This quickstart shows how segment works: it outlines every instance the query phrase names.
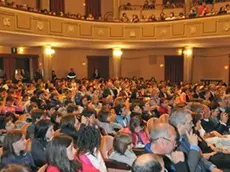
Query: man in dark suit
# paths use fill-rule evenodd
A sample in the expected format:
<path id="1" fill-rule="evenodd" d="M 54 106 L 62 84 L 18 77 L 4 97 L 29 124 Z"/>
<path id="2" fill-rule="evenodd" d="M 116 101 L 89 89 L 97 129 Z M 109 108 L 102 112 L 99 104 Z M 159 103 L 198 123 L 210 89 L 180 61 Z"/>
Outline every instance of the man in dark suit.
<path id="1" fill-rule="evenodd" d="M 180 108 L 176 109 L 173 109 L 175 110 L 171 113 L 169 121 L 172 125 L 177 128 L 178 132 L 180 136 L 180 145 L 177 149 L 184 152 L 187 158 L 186 160 L 189 167 L 190 172 L 204 172 L 208 171 L 215 172 L 221 172 L 223 171 L 219 169 L 213 164 L 201 156 L 200 152 L 200 148 L 198 146 L 198 139 L 196 135 L 194 134 L 192 129 L 194 125 L 192 120 L 191 111 L 190 111 Z"/>

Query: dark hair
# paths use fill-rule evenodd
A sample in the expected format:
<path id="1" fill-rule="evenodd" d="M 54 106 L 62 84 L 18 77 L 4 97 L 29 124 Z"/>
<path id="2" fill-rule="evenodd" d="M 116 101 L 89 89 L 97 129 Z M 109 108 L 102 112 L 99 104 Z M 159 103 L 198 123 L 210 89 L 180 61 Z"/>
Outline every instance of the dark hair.
<path id="1" fill-rule="evenodd" d="M 63 116 L 60 122 L 61 128 L 66 127 L 74 127 L 75 126 L 76 118 L 73 114 L 67 114 Z"/>
<path id="2" fill-rule="evenodd" d="M 22 138 L 23 134 L 22 131 L 18 130 L 11 130 L 9 131 L 8 131 L 4 139 L 3 144 L 3 154 L 2 158 L 6 156 L 14 154 L 12 155 L 16 154 L 15 153 L 13 146 L 13 142 L 14 143 L 18 141 Z"/>
<path id="3" fill-rule="evenodd" d="M 101 139 L 100 132 L 99 130 L 93 127 L 87 126 L 88 127 L 84 127 L 80 128 L 79 133 L 78 139 L 77 141 L 77 145 L 79 149 L 78 150 L 78 154 L 79 156 L 82 152 L 83 154 L 88 152 L 94 155 L 95 151 L 95 148 L 98 149 L 101 143 Z"/>
<path id="4" fill-rule="evenodd" d="M 35 124 L 35 133 L 34 138 L 36 138 L 40 140 L 47 141 L 46 134 L 49 128 L 49 127 L 53 125 L 51 121 L 46 119 L 43 119 L 39 121 Z"/>
<path id="5" fill-rule="evenodd" d="M 78 106 L 71 104 L 67 106 L 67 113 L 73 113 L 74 111 L 78 111 Z"/>
<path id="6" fill-rule="evenodd" d="M 135 133 L 135 128 L 139 126 L 144 127 L 144 123 L 141 117 L 139 116 L 134 116 L 130 119 L 129 128 L 132 133 Z"/>
<path id="7" fill-rule="evenodd" d="M 102 122 L 106 122 L 105 123 L 109 122 L 108 119 L 109 114 L 110 115 L 108 111 L 100 111 L 98 115 L 98 120 Z"/>
<path id="8" fill-rule="evenodd" d="M 93 109 L 88 107 L 86 108 L 82 111 L 81 115 L 85 117 L 89 117 L 88 118 L 93 115 L 96 115 L 96 111 Z"/>
<path id="9" fill-rule="evenodd" d="M 133 140 L 132 141 L 132 136 L 128 134 L 124 133 L 123 133 L 116 135 L 113 142 L 113 147 L 115 151 L 121 154 L 124 154 L 130 144 L 132 144 Z"/>
<path id="10" fill-rule="evenodd" d="M 39 120 L 44 113 L 44 111 L 40 109 L 33 109 L 31 114 L 32 122 L 33 123 L 35 123 L 38 118 Z"/>
<path id="11" fill-rule="evenodd" d="M 82 169 L 81 163 L 80 162 L 76 160 L 70 161 L 68 158 L 67 153 L 67 149 L 73 141 L 74 140 L 70 137 L 65 135 L 58 135 L 60 136 L 55 136 L 49 144 L 48 143 L 47 150 L 47 160 L 48 164 L 57 167 L 60 171 L 61 172 L 74 172 L 78 171 Z"/>
<path id="12" fill-rule="evenodd" d="M 9 164 L 5 166 L 0 170 L 0 172 L 32 172 L 32 170 L 28 167 L 23 165 L 17 164 Z"/>

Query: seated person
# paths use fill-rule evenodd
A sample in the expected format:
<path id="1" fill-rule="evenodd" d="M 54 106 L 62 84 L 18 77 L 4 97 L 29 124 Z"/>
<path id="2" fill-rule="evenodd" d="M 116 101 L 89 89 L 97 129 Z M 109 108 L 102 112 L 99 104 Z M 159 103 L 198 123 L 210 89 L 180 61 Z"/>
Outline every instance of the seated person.
<path id="1" fill-rule="evenodd" d="M 122 15 L 121 22 L 129 22 L 129 19 L 126 13 L 123 13 Z"/>
<path id="2" fill-rule="evenodd" d="M 46 170 L 46 172 L 80 172 L 78 171 L 85 172 L 98 172 L 100 171 L 93 168 L 92 169 L 89 165 L 82 163 L 80 163 L 75 157 L 76 153 L 76 149 L 74 147 L 73 139 L 70 137 L 66 135 L 58 135 L 60 136 L 55 136 L 52 140 L 48 145 L 47 150 L 47 158 L 48 166 Z M 60 162 L 64 162 L 65 163 L 60 163 Z"/>
<path id="3" fill-rule="evenodd" d="M 50 142 L 53 136 L 54 131 L 53 129 L 53 125 L 49 120 L 45 120 L 43 119 L 39 121 L 38 121 L 35 126 L 35 134 L 33 140 L 32 138 L 31 149 L 31 153 L 34 160 L 36 166 L 38 167 L 42 167 L 46 162 L 46 149 L 48 142 Z"/>
<path id="4" fill-rule="evenodd" d="M 93 127 L 87 127 L 89 126 L 85 127 L 82 127 L 79 131 L 79 136 L 77 141 L 78 151 L 78 157 L 82 164 L 86 164 L 90 166 L 95 169 L 99 170 L 101 172 L 107 172 L 107 167 L 106 169 L 105 163 L 99 150 L 101 137 L 100 134 L 99 130 Z"/>
<path id="5" fill-rule="evenodd" d="M 99 111 L 98 120 L 97 124 L 100 126 L 98 127 L 100 127 L 104 130 L 106 134 L 110 134 L 114 135 L 118 132 L 117 131 L 123 128 L 120 124 L 112 122 L 111 119 L 111 113 L 107 111 L 102 111 L 100 113 Z"/>
<path id="6" fill-rule="evenodd" d="M 149 141 L 149 139 L 146 133 L 145 129 L 145 125 L 143 121 L 140 116 L 133 116 L 130 121 L 129 127 L 127 127 L 120 131 L 126 133 L 131 134 L 131 135 L 133 139 L 133 143 L 135 147 L 144 147 L 144 145 L 146 145 Z"/>
<path id="7" fill-rule="evenodd" d="M 158 157 L 157 155 L 151 154 L 144 154 L 140 156 L 139 156 L 134 162 L 132 166 L 132 168 L 131 172 L 160 172 L 164 171 L 163 168 L 164 170 L 164 165 L 163 165 L 164 163 L 162 159 L 163 158 Z"/>
<path id="8" fill-rule="evenodd" d="M 128 134 L 122 133 L 117 135 L 116 135 L 113 142 L 113 148 L 114 148 L 113 152 L 109 155 L 109 159 L 118 161 L 119 162 L 125 163 L 129 165 L 131 167 L 136 158 L 136 156 L 134 152 L 132 150 L 132 144 L 133 146 L 132 140 L 132 136 Z"/>
<path id="9" fill-rule="evenodd" d="M 93 15 L 92 14 L 88 14 L 87 18 L 85 19 L 88 20 L 93 21 L 94 19 Z"/>
<path id="10" fill-rule="evenodd" d="M 32 170 L 26 166 L 17 164 L 9 164 L 7 165 L 2 168 L 1 168 L 0 172 L 32 172 Z"/>
<path id="11" fill-rule="evenodd" d="M 11 164 L 19 164 L 26 165 L 30 167 L 35 171 L 36 171 L 36 167 L 34 163 L 34 161 L 31 154 L 28 152 L 26 152 L 26 140 L 24 136 L 23 135 L 22 131 L 18 130 L 12 130 L 8 132 L 4 139 L 3 146 L 2 164 L 4 165 Z"/>

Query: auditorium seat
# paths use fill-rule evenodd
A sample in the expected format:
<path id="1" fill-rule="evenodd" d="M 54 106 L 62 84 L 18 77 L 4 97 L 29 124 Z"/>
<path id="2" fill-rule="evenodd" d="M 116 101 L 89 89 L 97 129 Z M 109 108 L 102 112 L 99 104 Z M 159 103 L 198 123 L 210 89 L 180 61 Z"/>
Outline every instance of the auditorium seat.
<path id="1" fill-rule="evenodd" d="M 105 159 L 109 157 L 108 156 L 109 151 L 113 149 L 113 142 L 114 138 L 113 137 L 109 135 L 106 135 L 101 137 L 101 142 L 100 151 L 102 154 L 102 155 Z"/>
<path id="2" fill-rule="evenodd" d="M 163 114 L 159 117 L 159 121 L 163 123 L 168 123 L 169 117 L 169 115 L 167 114 Z"/>
<path id="3" fill-rule="evenodd" d="M 41 168 L 39 168 L 38 172 L 46 172 L 46 170 L 48 166 L 48 164 L 43 165 Z"/>
<path id="4" fill-rule="evenodd" d="M 105 164 L 108 170 L 108 172 L 126 172 L 130 171 L 131 167 L 124 163 L 118 162 L 113 160 L 105 159 L 104 162 L 105 160 Z"/>
<path id="5" fill-rule="evenodd" d="M 154 117 L 152 118 L 150 118 L 147 122 L 147 134 L 149 137 L 150 132 L 153 127 L 155 123 L 159 123 L 159 119 Z"/>

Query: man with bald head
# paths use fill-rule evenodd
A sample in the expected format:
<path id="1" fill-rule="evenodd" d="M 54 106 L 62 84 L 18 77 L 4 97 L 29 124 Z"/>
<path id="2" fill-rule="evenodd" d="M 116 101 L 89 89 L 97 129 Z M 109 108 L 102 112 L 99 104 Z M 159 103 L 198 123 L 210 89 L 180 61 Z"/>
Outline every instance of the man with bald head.
<path id="1" fill-rule="evenodd" d="M 134 161 L 134 162 L 132 166 L 132 168 L 131 172 L 161 172 L 163 171 L 162 164 L 163 166 L 163 162 L 162 158 L 157 156 L 158 155 L 148 154 L 144 154 L 140 156 Z"/>
<path id="2" fill-rule="evenodd" d="M 165 168 L 170 172 L 187 172 L 188 170 L 187 164 L 186 164 L 183 152 L 175 151 L 174 150 L 176 149 L 177 145 L 177 133 L 173 126 L 167 123 L 158 123 L 153 126 L 153 127 L 150 133 L 151 146 L 150 147 L 149 152 L 154 153 L 152 154 L 160 155 L 163 157 L 164 163 Z"/>

